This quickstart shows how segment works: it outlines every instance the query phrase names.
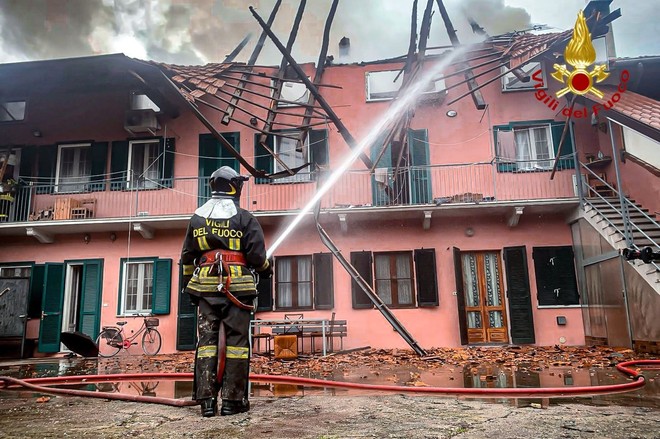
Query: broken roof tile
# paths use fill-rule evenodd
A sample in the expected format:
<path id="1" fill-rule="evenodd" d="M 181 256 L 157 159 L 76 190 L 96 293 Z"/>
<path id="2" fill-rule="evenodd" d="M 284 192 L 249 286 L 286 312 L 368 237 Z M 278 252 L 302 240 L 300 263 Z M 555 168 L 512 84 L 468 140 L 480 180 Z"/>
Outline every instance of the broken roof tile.
<path id="1" fill-rule="evenodd" d="M 617 112 L 660 131 L 660 101 L 655 100 L 628 90 L 622 93 L 618 92 L 616 86 L 607 85 L 605 86 L 598 86 L 598 89 L 604 93 L 604 98 L 600 99 L 590 96 L 589 99 L 602 105 L 609 101 L 608 106 L 612 106 L 611 111 Z M 619 94 L 618 102 L 614 103 L 613 96 Z"/>

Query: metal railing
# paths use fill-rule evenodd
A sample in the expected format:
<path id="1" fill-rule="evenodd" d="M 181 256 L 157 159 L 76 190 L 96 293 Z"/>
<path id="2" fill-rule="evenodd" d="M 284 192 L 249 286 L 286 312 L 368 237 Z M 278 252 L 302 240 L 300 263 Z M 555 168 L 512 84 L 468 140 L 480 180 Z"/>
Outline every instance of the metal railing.
<path id="1" fill-rule="evenodd" d="M 656 220 L 641 209 L 636 204 L 632 202 L 622 193 L 594 172 L 584 163 L 580 162 L 580 166 L 587 174 L 587 181 L 594 180 L 598 182 L 599 189 L 594 186 L 588 185 L 588 194 L 590 195 L 582 200 L 584 204 L 589 206 L 602 215 L 602 219 L 611 227 L 618 231 L 626 240 L 628 246 L 639 250 L 643 247 L 651 246 L 656 251 L 660 250 L 660 244 L 641 227 L 639 222 L 634 221 L 630 215 L 634 213 L 641 217 L 641 221 L 654 228 L 660 231 L 660 224 Z M 623 226 L 616 225 L 602 210 L 601 206 L 593 201 L 599 200 L 615 212 L 622 220 Z M 635 242 L 635 239 L 646 239 L 649 243 L 639 247 Z M 650 263 L 660 272 L 660 265 L 655 262 Z M 600 192 L 604 192 L 603 188 L 613 196 L 607 197 Z M 636 231 L 640 236 L 636 238 L 632 236 Z M 616 198 L 615 203 L 611 202 Z"/>
<path id="2" fill-rule="evenodd" d="M 373 174 L 365 170 L 350 170 L 344 174 L 322 199 L 322 209 L 340 209 L 350 207 L 411 206 L 420 205 L 445 205 L 461 203 L 487 203 L 560 199 L 576 199 L 574 170 L 559 171 L 553 180 L 549 180 L 549 169 L 532 167 L 539 162 L 498 162 L 494 160 L 487 162 L 453 164 L 402 168 L 395 174 L 392 168 L 377 169 Z M 36 180 L 22 179 L 17 186 L 14 199 L 7 208 L 6 222 L 57 220 L 91 220 L 101 218 L 124 218 L 154 216 L 189 215 L 210 196 L 207 177 L 187 177 L 130 183 L 122 180 L 97 180 L 90 182 L 53 185 L 41 183 Z M 323 179 L 324 174 L 297 174 L 296 182 L 262 179 L 251 179 L 244 184 L 241 205 L 252 212 L 279 212 L 296 211 L 304 207 L 317 189 L 317 178 Z"/>

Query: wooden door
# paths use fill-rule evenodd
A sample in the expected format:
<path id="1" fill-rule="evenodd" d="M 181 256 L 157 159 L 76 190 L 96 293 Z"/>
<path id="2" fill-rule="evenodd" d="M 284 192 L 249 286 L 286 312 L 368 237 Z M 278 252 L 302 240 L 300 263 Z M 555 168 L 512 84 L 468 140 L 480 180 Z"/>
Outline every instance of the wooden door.
<path id="1" fill-rule="evenodd" d="M 461 254 L 465 311 L 464 317 L 467 324 L 468 343 L 508 343 L 508 331 L 504 301 L 500 256 L 498 252 L 467 252 Z"/>

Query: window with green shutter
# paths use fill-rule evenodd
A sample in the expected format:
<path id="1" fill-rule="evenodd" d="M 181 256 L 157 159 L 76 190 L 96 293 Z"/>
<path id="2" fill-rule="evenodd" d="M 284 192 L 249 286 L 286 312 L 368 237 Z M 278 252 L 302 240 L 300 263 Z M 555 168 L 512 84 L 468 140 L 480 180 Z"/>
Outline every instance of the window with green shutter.
<path id="1" fill-rule="evenodd" d="M 111 190 L 132 190 L 173 188 L 175 149 L 175 138 L 160 138 L 136 139 L 128 141 L 120 141 L 112 142 L 111 157 Z"/>
<path id="2" fill-rule="evenodd" d="M 259 184 L 272 183 L 289 183 L 315 181 L 317 167 L 325 167 L 329 164 L 328 141 L 328 130 L 310 130 L 303 143 L 298 142 L 299 131 L 293 131 L 280 131 L 277 136 L 269 135 L 263 145 L 259 141 L 260 135 L 255 133 L 255 168 L 269 174 L 282 172 L 286 170 L 282 163 L 290 169 L 299 168 L 307 163 L 311 164 L 292 176 L 275 179 L 256 179 L 255 183 Z M 268 150 L 269 149 L 279 156 L 280 161 L 276 160 Z"/>
<path id="3" fill-rule="evenodd" d="M 120 315 L 151 314 L 169 314 L 170 310 L 171 284 L 171 273 L 172 259 L 147 258 L 131 259 L 121 258 L 119 294 L 118 308 L 117 313 Z"/>

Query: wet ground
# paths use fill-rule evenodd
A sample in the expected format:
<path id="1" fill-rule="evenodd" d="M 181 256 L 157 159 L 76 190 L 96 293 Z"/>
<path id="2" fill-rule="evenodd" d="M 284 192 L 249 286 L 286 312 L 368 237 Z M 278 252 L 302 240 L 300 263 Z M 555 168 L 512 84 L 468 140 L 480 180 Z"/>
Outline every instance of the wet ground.
<path id="1" fill-rule="evenodd" d="M 485 399 L 443 396 L 427 396 L 348 389 L 306 387 L 287 384 L 253 383 L 251 387 L 252 411 L 237 416 L 200 419 L 197 407 L 176 407 L 73 397 L 50 397 L 26 391 L 0 390 L 0 437 L 123 437 L 129 434 L 139 437 L 226 437 L 327 438 L 379 437 L 424 438 L 447 437 L 478 438 L 485 437 L 512 438 L 521 437 L 660 438 L 660 370 L 644 368 L 647 383 L 643 388 L 623 394 L 556 398 L 499 398 Z M 275 375 L 289 375 L 359 383 L 395 385 L 411 387 L 478 388 L 571 388 L 623 383 L 631 381 L 613 367 L 617 362 L 655 357 L 641 356 L 630 351 L 605 348 L 555 348 L 487 348 L 434 351 L 429 359 L 422 359 L 407 351 L 368 350 L 322 358 L 312 357 L 289 362 L 258 356 L 252 362 L 252 373 Z M 107 360 L 86 359 L 32 360 L 0 362 L 0 374 L 24 378 L 30 377 L 141 372 L 191 372 L 192 357 L 189 353 L 172 356 L 145 357 L 140 355 L 123 355 Z M 189 380 L 130 381 L 79 384 L 75 387 L 84 390 L 189 399 L 193 387 Z"/>

